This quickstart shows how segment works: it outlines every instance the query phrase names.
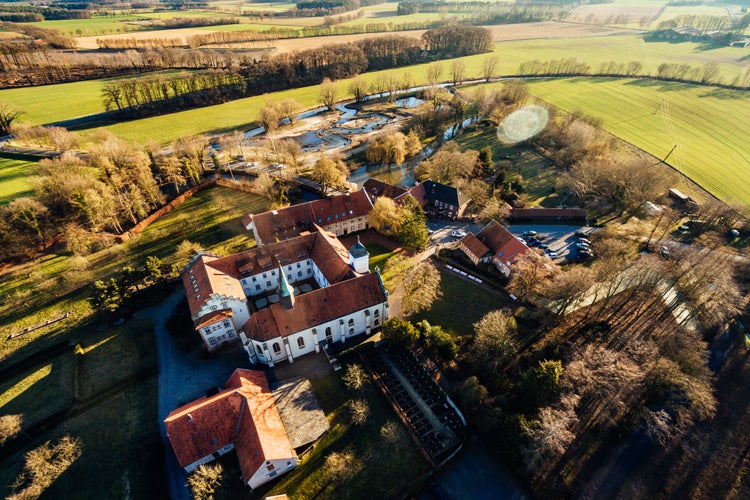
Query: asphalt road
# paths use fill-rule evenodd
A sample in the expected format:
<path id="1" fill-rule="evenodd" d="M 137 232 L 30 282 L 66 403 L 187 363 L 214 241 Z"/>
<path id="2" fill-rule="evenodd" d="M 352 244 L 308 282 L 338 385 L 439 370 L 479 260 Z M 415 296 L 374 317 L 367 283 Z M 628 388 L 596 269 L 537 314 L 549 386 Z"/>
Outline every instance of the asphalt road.
<path id="1" fill-rule="evenodd" d="M 174 500 L 190 500 L 191 496 L 186 485 L 186 475 L 178 463 L 167 438 L 163 421 L 172 409 L 203 395 L 207 389 L 223 385 L 236 368 L 250 368 L 250 363 L 240 347 L 236 345 L 236 350 L 231 349 L 212 359 L 200 359 L 195 352 L 185 353 L 178 349 L 166 328 L 166 321 L 170 316 L 178 303 L 184 296 L 184 290 L 173 294 L 160 304 L 137 313 L 137 318 L 150 318 L 153 322 L 159 361 L 159 378 L 158 382 L 159 394 L 158 410 L 160 430 L 164 446 L 170 496 Z"/>

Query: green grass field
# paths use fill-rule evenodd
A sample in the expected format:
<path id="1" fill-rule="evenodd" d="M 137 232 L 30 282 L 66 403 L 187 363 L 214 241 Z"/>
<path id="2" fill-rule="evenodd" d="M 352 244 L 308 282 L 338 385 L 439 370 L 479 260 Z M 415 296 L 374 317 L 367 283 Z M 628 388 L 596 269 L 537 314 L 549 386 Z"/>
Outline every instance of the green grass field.
<path id="1" fill-rule="evenodd" d="M 3 273 L 0 280 L 0 339 L 15 331 L 67 312 L 71 313 L 69 318 L 46 328 L 42 328 L 11 341 L 0 343 L 0 362 L 14 357 L 27 355 L 69 336 L 70 331 L 88 323 L 92 313 L 88 300 L 88 284 L 115 274 L 124 266 L 142 267 L 148 255 L 154 255 L 170 262 L 177 246 L 185 239 L 201 244 L 207 250 L 227 254 L 255 244 L 252 234 L 243 228 L 238 219 L 247 213 L 264 211 L 267 206 L 266 200 L 258 196 L 219 187 L 205 190 L 197 194 L 147 228 L 144 232 L 122 245 L 114 245 L 86 257 L 83 264 L 60 249 L 53 253 L 15 267 Z"/>
<path id="2" fill-rule="evenodd" d="M 36 162 L 10 158 L 0 157 L 0 206 L 5 205 L 17 197 L 26 196 L 33 194 L 31 187 L 28 181 L 28 177 L 33 174 L 34 169 Z"/>
<path id="3" fill-rule="evenodd" d="M 750 97 L 747 92 L 723 90 L 642 80 L 612 79 L 563 79 L 531 82 L 530 89 L 533 94 L 567 111 L 578 110 L 602 120 L 604 128 L 621 138 L 638 146 L 659 158 L 664 158 L 675 144 L 677 148 L 669 159 L 669 163 L 723 201 L 750 206 L 750 153 L 746 140 L 750 132 Z"/>
<path id="4" fill-rule="evenodd" d="M 433 325 L 439 325 L 453 336 L 474 335 L 473 324 L 481 319 L 484 314 L 493 310 L 500 309 L 504 306 L 499 297 L 486 291 L 478 286 L 447 272 L 441 272 L 441 283 L 442 297 L 435 302 L 430 310 L 415 314 L 408 318 L 414 324 L 424 319 Z"/>

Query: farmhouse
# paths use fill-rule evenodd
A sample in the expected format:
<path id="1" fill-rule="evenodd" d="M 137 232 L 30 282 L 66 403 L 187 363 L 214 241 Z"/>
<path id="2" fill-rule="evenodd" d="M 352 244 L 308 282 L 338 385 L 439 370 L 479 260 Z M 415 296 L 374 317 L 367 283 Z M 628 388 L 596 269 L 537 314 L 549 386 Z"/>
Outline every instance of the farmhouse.
<path id="1" fill-rule="evenodd" d="M 586 223 L 586 211 L 582 208 L 512 208 L 509 215 L 508 220 L 515 223 Z"/>
<path id="2" fill-rule="evenodd" d="M 317 231 L 222 258 L 206 253 L 199 253 L 184 270 L 182 276 L 194 325 L 209 350 L 239 338 L 251 361 L 270 365 L 283 360 L 291 362 L 297 357 L 320 350 L 335 342 L 343 342 L 356 335 L 369 334 L 388 318 L 388 296 L 379 274 L 369 272 L 369 255 L 365 247 L 359 242 L 348 251 L 334 235 L 315 225 Z"/>
<path id="3" fill-rule="evenodd" d="M 467 234 L 461 241 L 459 246 L 475 264 L 481 260 L 487 262 L 492 262 L 498 270 L 506 276 L 510 275 L 510 267 L 515 260 L 528 252 L 529 248 L 499 223 L 493 220 L 484 227 L 475 237 L 471 234 Z M 484 252 L 484 248 L 488 248 L 489 252 Z"/>
<path id="4" fill-rule="evenodd" d="M 384 196 L 395 200 L 400 198 L 404 195 L 408 193 L 408 190 L 389 184 L 379 180 L 371 178 L 364 182 L 362 189 L 370 198 L 373 204 L 378 196 Z"/>
<path id="5" fill-rule="evenodd" d="M 174 410 L 165 418 L 166 433 L 180 466 L 189 473 L 199 466 L 210 462 L 234 449 L 240 466 L 243 482 L 254 489 L 295 467 L 298 463 L 297 456 L 291 445 L 264 373 L 259 371 L 236 369 L 227 382 L 223 391 L 209 397 L 203 397 Z"/>
<path id="6" fill-rule="evenodd" d="M 253 231 L 254 237 L 259 246 L 292 238 L 306 231 L 314 231 L 316 225 L 321 227 L 325 230 L 339 236 L 366 229 L 368 225 L 368 219 L 369 213 L 372 209 L 372 202 L 363 189 L 353 193 L 349 193 L 291 206 L 258 214 L 249 214 L 242 218 L 242 223 L 245 228 Z"/>

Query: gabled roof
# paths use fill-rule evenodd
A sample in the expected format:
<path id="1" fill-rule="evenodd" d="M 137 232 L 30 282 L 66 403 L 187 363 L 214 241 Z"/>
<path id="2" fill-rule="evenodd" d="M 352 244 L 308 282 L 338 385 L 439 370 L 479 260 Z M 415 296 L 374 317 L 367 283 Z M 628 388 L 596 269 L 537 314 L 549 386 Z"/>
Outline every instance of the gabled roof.
<path id="1" fill-rule="evenodd" d="M 485 245 L 472 233 L 467 233 L 460 241 L 477 259 L 482 257 L 491 251 L 490 249 Z"/>
<path id="2" fill-rule="evenodd" d="M 167 435 L 180 465 L 184 467 L 234 442 L 243 477 L 247 480 L 268 460 L 291 458 L 295 456 L 274 401 L 264 372 L 238 369 L 230 377 L 224 390 L 209 398 L 203 397 L 172 411 L 165 420 Z"/>
<path id="3" fill-rule="evenodd" d="M 493 254 L 493 258 L 499 259 L 503 263 L 507 265 L 511 264 L 517 257 L 528 252 L 529 248 L 504 227 L 496 221 L 492 220 L 477 235 L 477 239 L 487 247 L 488 247 Z"/>
<path id="4" fill-rule="evenodd" d="M 239 281 L 242 277 L 276 269 L 281 265 L 285 265 L 304 260 L 308 258 L 312 259 L 328 281 L 332 284 L 358 275 L 349 265 L 349 254 L 345 247 L 335 236 L 314 225 L 315 232 L 302 235 L 289 240 L 253 249 L 225 257 L 219 257 L 209 254 L 202 254 L 196 257 L 183 272 L 182 277 L 192 317 L 197 316 L 201 308 L 213 293 L 233 297 L 245 301 L 246 296 Z"/>
<path id="5" fill-rule="evenodd" d="M 384 196 L 395 200 L 397 198 L 408 192 L 404 189 L 376 179 L 371 179 L 366 180 L 361 189 L 366 192 L 374 203 L 375 197 Z"/>
<path id="6" fill-rule="evenodd" d="M 376 272 L 364 275 L 309 292 L 296 297 L 294 308 L 288 310 L 277 303 L 252 315 L 242 328 L 248 337 L 257 341 L 264 341 L 293 334 L 333 320 L 363 309 L 385 302 L 387 298 L 380 277 Z"/>
<path id="7" fill-rule="evenodd" d="M 297 236 L 305 231 L 315 231 L 314 225 L 325 226 L 341 221 L 360 217 L 368 214 L 372 209 L 372 203 L 368 195 L 362 189 L 349 194 L 345 194 L 295 205 L 281 209 L 243 217 L 242 221 L 246 228 L 251 222 L 262 243 L 266 244 L 284 240 Z"/>
<path id="8" fill-rule="evenodd" d="M 200 318 L 195 321 L 195 328 L 199 329 L 204 327 L 232 317 L 233 313 L 231 309 L 221 309 L 223 310 L 213 311 L 200 317 Z"/>
<path id="9" fill-rule="evenodd" d="M 469 201 L 458 189 L 452 186 L 429 180 L 427 180 L 421 184 L 422 189 L 418 191 L 420 196 L 423 189 L 424 200 L 425 198 L 429 202 L 433 202 L 436 200 L 456 207 L 460 207 Z"/>
<path id="10" fill-rule="evenodd" d="M 212 294 L 216 294 L 245 300 L 245 294 L 239 282 L 231 276 L 210 264 L 220 259 L 217 256 L 203 253 L 196 256 L 181 274 L 191 315 L 195 317 Z"/>

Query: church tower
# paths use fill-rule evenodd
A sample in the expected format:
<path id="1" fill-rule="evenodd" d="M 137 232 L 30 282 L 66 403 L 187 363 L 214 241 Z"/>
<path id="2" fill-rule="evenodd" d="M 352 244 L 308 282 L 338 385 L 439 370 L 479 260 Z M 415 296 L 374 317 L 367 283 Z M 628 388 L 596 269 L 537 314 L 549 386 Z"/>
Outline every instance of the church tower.
<path id="1" fill-rule="evenodd" d="M 280 305 L 288 310 L 294 309 L 295 297 L 293 287 L 291 287 L 284 272 L 283 266 L 279 263 L 279 278 L 277 290 Z"/>
<path id="2" fill-rule="evenodd" d="M 352 269 L 358 273 L 363 274 L 369 272 L 369 254 L 364 245 L 362 245 L 358 236 L 357 242 L 349 251 L 349 262 Z"/>

